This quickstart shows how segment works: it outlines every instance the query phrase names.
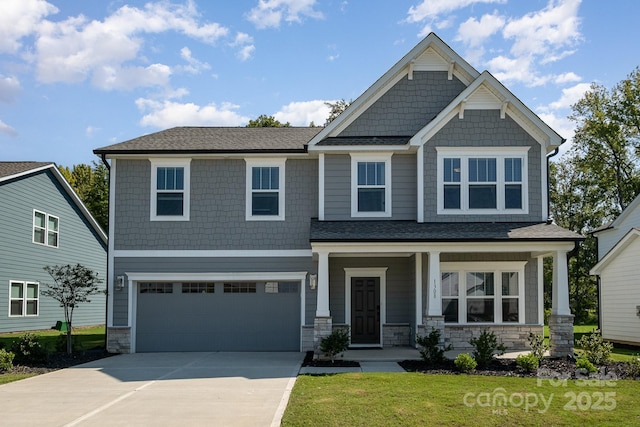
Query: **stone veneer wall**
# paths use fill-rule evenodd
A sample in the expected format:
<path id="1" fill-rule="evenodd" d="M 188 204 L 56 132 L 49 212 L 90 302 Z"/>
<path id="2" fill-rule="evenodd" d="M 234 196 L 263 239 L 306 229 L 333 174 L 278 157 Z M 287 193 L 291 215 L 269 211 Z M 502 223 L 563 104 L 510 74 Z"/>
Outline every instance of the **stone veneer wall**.
<path id="1" fill-rule="evenodd" d="M 412 341 L 411 332 L 412 327 L 408 324 L 384 324 L 383 327 L 383 345 L 385 348 L 387 347 L 410 346 Z"/>
<path id="2" fill-rule="evenodd" d="M 573 321 L 574 317 L 573 315 L 552 315 L 549 318 L 550 342 L 550 356 L 553 358 L 558 358 L 573 355 L 574 349 Z"/>
<path id="3" fill-rule="evenodd" d="M 446 324 L 444 331 L 444 335 L 445 343 L 449 343 L 453 345 L 453 350 L 460 351 L 470 351 L 475 348 L 468 342 L 472 338 L 477 337 L 485 330 L 493 331 L 496 334 L 498 341 L 504 344 L 508 351 L 514 351 L 529 350 L 528 338 L 530 333 L 539 334 L 543 334 L 543 327 L 538 325 L 452 325 Z"/>
<path id="4" fill-rule="evenodd" d="M 109 353 L 116 353 L 127 354 L 131 352 L 131 327 L 107 327 L 107 339 L 106 348 Z"/>

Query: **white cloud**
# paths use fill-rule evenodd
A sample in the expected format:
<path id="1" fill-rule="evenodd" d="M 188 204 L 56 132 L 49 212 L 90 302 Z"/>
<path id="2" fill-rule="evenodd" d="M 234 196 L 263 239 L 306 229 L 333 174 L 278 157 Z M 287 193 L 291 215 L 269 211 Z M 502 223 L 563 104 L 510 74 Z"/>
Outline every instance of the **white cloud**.
<path id="1" fill-rule="evenodd" d="M 0 13 L 0 52 L 14 53 L 20 50 L 21 44 L 21 39 L 36 32 L 42 19 L 48 15 L 57 13 L 58 9 L 53 5 L 43 0 L 2 0 L 2 13 Z"/>
<path id="2" fill-rule="evenodd" d="M 0 121 L 0 134 L 5 134 L 11 136 L 15 136 L 17 135 L 17 131 L 12 127 L 8 125 L 1 120 Z"/>
<path id="3" fill-rule="evenodd" d="M 553 113 L 539 113 L 538 116 L 548 125 L 562 137 L 568 140 L 560 146 L 560 150 L 557 158 L 564 154 L 571 146 L 575 132 L 575 124 L 568 119 L 566 115 L 562 114 L 558 115 Z"/>
<path id="4" fill-rule="evenodd" d="M 330 113 L 330 107 L 325 104 L 328 102 L 336 102 L 329 100 L 311 100 L 313 101 L 292 102 L 282 107 L 274 116 L 277 120 L 284 123 L 287 122 L 294 126 L 308 126 L 312 121 L 316 125 L 320 126 L 324 124 Z"/>
<path id="5" fill-rule="evenodd" d="M 551 103 L 548 107 L 552 110 L 557 110 L 569 108 L 583 97 L 585 93 L 591 89 L 591 83 L 580 83 L 576 85 L 568 88 L 563 89 L 561 97 L 556 101 Z"/>
<path id="6" fill-rule="evenodd" d="M 180 67 L 180 69 L 188 73 L 193 74 L 198 74 L 202 71 L 211 69 L 210 65 L 206 62 L 202 62 L 193 57 L 191 50 L 187 47 L 183 47 L 180 52 L 182 57 L 188 64 L 188 65 Z"/>
<path id="7" fill-rule="evenodd" d="M 249 35 L 245 33 L 239 32 L 236 36 L 234 40 L 230 45 L 233 47 L 240 47 L 236 54 L 237 58 L 243 61 L 250 59 L 255 51 L 255 47 L 253 43 L 254 42 L 253 38 Z"/>
<path id="8" fill-rule="evenodd" d="M 457 41 L 461 41 L 471 48 L 474 48 L 479 46 L 488 38 L 504 27 L 506 21 L 504 17 L 497 14 L 495 11 L 494 14 L 486 14 L 481 17 L 479 21 L 476 18 L 472 17 L 460 25 L 455 40 Z"/>
<path id="9" fill-rule="evenodd" d="M 419 35 L 422 37 L 427 35 L 431 31 L 434 26 L 439 29 L 447 28 L 453 25 L 453 20 L 447 17 L 442 18 L 442 15 L 446 15 L 457 10 L 462 9 L 481 3 L 506 3 L 506 0 L 422 0 L 422 2 L 416 6 L 411 6 L 408 11 L 408 16 L 406 21 L 410 23 L 422 23 L 423 27 Z"/>
<path id="10" fill-rule="evenodd" d="M 140 122 L 141 126 L 149 126 L 162 129 L 177 126 L 239 126 L 247 123 L 250 119 L 235 112 L 240 107 L 230 103 L 222 103 L 219 107 L 214 103 L 202 106 L 192 103 L 180 103 L 167 100 L 163 101 L 158 101 L 150 99 L 139 98 L 135 102 L 140 111 L 149 112 L 143 116 Z"/>
<path id="11" fill-rule="evenodd" d="M 91 138 L 97 132 L 101 130 L 101 128 L 96 127 L 92 126 L 88 126 L 85 130 L 85 132 L 86 136 Z"/>
<path id="12" fill-rule="evenodd" d="M 166 83 L 170 71 L 168 66 L 160 64 L 146 66 L 127 64 L 132 61 L 140 60 L 139 55 L 144 41 L 142 35 L 152 33 L 174 31 L 206 43 L 213 43 L 228 34 L 228 29 L 216 23 L 200 23 L 198 14 L 192 1 L 182 5 L 161 2 L 147 4 L 143 9 L 127 6 L 122 7 L 102 21 L 90 21 L 82 15 L 57 22 L 43 21 L 39 28 L 39 36 L 36 42 L 37 75 L 39 80 L 46 83 L 55 82 L 81 82 L 93 75 L 93 83 L 104 89 L 129 88 L 134 84 L 141 84 L 147 86 Z"/>
<path id="13" fill-rule="evenodd" d="M 582 80 L 582 78 L 576 74 L 572 72 L 568 72 L 556 76 L 553 81 L 557 84 L 573 83 L 578 82 Z"/>
<path id="14" fill-rule="evenodd" d="M 496 78 L 503 83 L 512 82 L 525 82 L 527 86 L 533 87 L 543 85 L 549 81 L 550 76 L 541 76 L 534 70 L 531 62 L 532 58 L 528 57 L 518 58 L 509 58 L 501 55 L 489 60 L 486 64 Z"/>
<path id="15" fill-rule="evenodd" d="M 21 91 L 21 87 L 20 83 L 18 79 L 12 76 L 4 76 L 0 73 L 0 101 L 7 103 L 9 103 L 15 100 Z"/>
<path id="16" fill-rule="evenodd" d="M 324 18 L 322 12 L 315 10 L 316 0 L 259 0 L 258 5 L 250 10 L 245 17 L 259 29 L 272 28 L 278 28 L 283 20 L 288 23 L 297 22 L 301 22 L 303 17 L 318 19 Z"/>

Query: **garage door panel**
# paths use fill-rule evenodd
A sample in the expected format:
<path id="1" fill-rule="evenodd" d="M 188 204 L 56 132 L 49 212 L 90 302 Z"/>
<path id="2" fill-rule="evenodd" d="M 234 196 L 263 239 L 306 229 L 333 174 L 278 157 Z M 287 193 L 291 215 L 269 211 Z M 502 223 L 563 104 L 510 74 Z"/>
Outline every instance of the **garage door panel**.
<path id="1" fill-rule="evenodd" d="M 173 293 L 161 294 L 137 294 L 136 351 L 298 351 L 300 343 L 300 297 L 298 285 L 296 292 L 282 293 L 264 293 L 264 284 L 258 284 L 257 293 L 224 293 L 222 284 L 217 284 L 215 293 L 189 294 L 180 293 L 180 285 L 175 285 Z"/>

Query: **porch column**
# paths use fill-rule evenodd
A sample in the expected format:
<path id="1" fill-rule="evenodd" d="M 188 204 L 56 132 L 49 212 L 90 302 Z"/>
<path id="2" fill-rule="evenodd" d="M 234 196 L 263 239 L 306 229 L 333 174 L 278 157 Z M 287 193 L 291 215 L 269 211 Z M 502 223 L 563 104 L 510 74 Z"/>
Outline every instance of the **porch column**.
<path id="1" fill-rule="evenodd" d="M 329 302 L 329 279 L 328 281 L 329 273 L 328 252 L 318 252 L 319 259 L 318 260 L 317 298 L 317 304 L 316 317 L 330 317 Z"/>
<path id="2" fill-rule="evenodd" d="M 332 318 L 330 317 L 329 302 L 329 263 L 328 259 L 329 253 L 325 251 L 318 251 L 318 265 L 317 294 L 316 315 L 314 321 L 314 350 L 318 351 L 322 339 L 332 333 Z"/>
<path id="3" fill-rule="evenodd" d="M 549 320 L 550 338 L 550 356 L 556 358 L 565 357 L 573 354 L 574 349 L 573 330 L 573 320 L 574 316 L 571 313 L 569 303 L 569 292 L 568 269 L 567 251 L 555 251 L 553 254 L 553 272 L 552 295 L 552 312 Z"/>
<path id="4" fill-rule="evenodd" d="M 416 326 L 416 331 L 418 332 L 420 328 L 419 328 L 423 323 L 423 316 L 422 293 L 422 278 L 423 272 L 422 253 L 415 253 L 415 299 L 416 307 L 415 305 L 416 320 L 415 318 Z"/>
<path id="5" fill-rule="evenodd" d="M 440 265 L 440 252 L 429 252 L 429 264 L 428 297 L 428 303 L 427 316 L 442 316 L 441 280 Z"/>

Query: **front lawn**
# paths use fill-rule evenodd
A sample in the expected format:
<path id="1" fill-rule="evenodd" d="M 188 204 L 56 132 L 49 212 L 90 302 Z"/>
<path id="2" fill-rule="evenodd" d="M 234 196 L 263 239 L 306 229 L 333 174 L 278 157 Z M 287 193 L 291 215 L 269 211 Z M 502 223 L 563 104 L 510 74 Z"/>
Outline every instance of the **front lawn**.
<path id="1" fill-rule="evenodd" d="M 74 327 L 72 333 L 79 351 L 104 348 L 105 330 L 105 325 L 85 327 Z M 27 331 L 38 336 L 42 345 L 46 347 L 49 351 L 54 351 L 56 347 L 56 342 L 61 334 L 66 336 L 66 332 L 61 332 L 54 329 L 49 330 Z M 27 332 L 15 332 L 0 334 L 0 348 L 10 349 L 12 343 Z"/>
<path id="2" fill-rule="evenodd" d="M 417 373 L 357 373 L 320 376 L 299 376 L 294 387 L 282 422 L 282 426 L 397 426 L 454 425 L 460 426 L 519 425 L 529 426 L 552 425 L 636 425 L 640 423 L 640 413 L 636 410 L 640 404 L 640 380 L 597 381 L 571 380 L 565 382 L 530 378 L 493 377 L 475 375 L 429 375 Z"/>

